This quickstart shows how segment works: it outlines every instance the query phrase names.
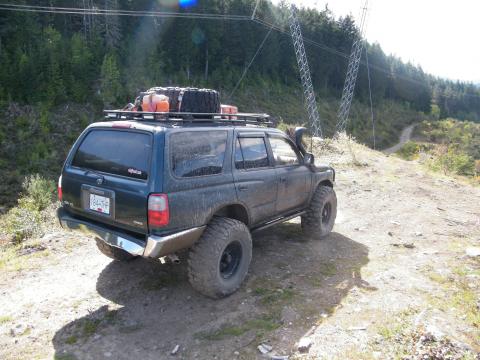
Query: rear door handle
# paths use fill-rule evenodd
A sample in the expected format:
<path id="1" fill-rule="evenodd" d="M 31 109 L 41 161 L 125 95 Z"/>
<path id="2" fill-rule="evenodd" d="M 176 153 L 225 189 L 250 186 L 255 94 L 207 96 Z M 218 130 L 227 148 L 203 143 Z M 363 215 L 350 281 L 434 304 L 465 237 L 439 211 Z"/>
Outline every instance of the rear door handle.
<path id="1" fill-rule="evenodd" d="M 239 191 L 244 191 L 248 190 L 248 186 L 243 185 L 239 185 L 238 188 Z"/>

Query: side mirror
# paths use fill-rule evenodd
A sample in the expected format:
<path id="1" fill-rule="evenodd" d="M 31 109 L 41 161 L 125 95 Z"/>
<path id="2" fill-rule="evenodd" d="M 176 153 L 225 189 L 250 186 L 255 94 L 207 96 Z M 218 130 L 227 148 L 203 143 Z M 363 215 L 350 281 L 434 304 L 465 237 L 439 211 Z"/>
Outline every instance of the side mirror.
<path id="1" fill-rule="evenodd" d="M 311 153 L 305 153 L 304 158 L 304 164 L 307 165 L 314 165 L 314 155 Z"/>

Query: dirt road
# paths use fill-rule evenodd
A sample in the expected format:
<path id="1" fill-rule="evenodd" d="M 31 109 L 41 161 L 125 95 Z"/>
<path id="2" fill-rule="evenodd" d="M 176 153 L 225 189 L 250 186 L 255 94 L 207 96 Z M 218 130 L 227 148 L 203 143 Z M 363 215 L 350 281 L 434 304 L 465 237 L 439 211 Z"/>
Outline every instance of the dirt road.
<path id="1" fill-rule="evenodd" d="M 402 148 L 408 141 L 410 141 L 412 133 L 416 125 L 417 124 L 413 124 L 403 129 L 399 138 L 399 142 L 395 145 L 391 147 L 384 150 L 382 151 L 386 154 L 391 154 L 396 152 Z"/>
<path id="2" fill-rule="evenodd" d="M 390 358 L 413 351 L 407 337 L 423 329 L 437 329 L 464 348 L 480 351 L 480 335 L 476 300 L 480 300 L 480 261 L 465 255 L 465 248 L 480 244 L 480 189 L 428 173 L 418 165 L 359 148 L 356 157 L 366 166 L 354 167 L 340 160 L 336 167 L 339 214 L 333 234 L 322 241 L 305 240 L 295 220 L 254 236 L 254 256 L 247 281 L 236 294 L 222 300 L 210 300 L 194 292 L 188 284 L 184 260 L 179 266 L 140 259 L 129 263 L 112 262 L 97 251 L 93 241 L 56 230 L 44 239 L 44 256 L 26 256 L 26 265 L 3 271 L 0 275 L 0 359 L 174 359 L 264 359 L 256 347 L 262 342 L 273 346 L 270 355 L 288 355 L 290 359 L 333 359 Z M 305 334 L 312 343 L 306 354 L 299 354 L 296 344 Z M 178 353 L 170 355 L 178 344 Z"/>

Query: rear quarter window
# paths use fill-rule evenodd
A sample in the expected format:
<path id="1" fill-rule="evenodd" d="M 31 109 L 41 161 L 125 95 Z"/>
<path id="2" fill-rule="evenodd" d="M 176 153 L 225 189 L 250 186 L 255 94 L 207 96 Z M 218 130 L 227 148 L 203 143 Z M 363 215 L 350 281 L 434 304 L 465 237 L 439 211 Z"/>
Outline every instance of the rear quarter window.
<path id="1" fill-rule="evenodd" d="M 223 169 L 225 155 L 227 136 L 227 131 L 219 131 L 189 131 L 173 133 L 170 138 L 171 167 L 175 176 L 184 178 L 220 174 Z"/>
<path id="2" fill-rule="evenodd" d="M 92 130 L 86 135 L 75 154 L 71 164 L 73 166 L 88 170 L 96 171 L 138 179 L 146 180 L 148 177 L 149 166 L 152 149 L 152 134 L 129 131 L 111 130 Z"/>

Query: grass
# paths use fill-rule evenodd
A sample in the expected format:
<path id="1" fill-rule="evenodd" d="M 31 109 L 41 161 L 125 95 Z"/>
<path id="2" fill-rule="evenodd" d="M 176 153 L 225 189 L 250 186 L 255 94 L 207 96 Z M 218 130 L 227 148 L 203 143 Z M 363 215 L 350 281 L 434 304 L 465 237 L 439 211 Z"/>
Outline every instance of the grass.
<path id="1" fill-rule="evenodd" d="M 148 291 L 157 291 L 167 286 L 170 286 L 178 282 L 180 278 L 178 273 L 174 273 L 168 274 L 164 273 L 153 276 L 150 276 L 144 279 L 141 283 L 142 288 Z"/>
<path id="2" fill-rule="evenodd" d="M 0 316 L 0 325 L 2 325 L 7 323 L 13 321 L 13 318 L 11 316 L 5 315 L 7 316 Z"/>
<path id="3" fill-rule="evenodd" d="M 65 343 L 71 345 L 75 344 L 78 340 L 78 337 L 74 335 L 70 336 L 65 340 Z"/>
<path id="4" fill-rule="evenodd" d="M 319 273 L 325 276 L 332 276 L 337 274 L 337 269 L 335 264 L 331 263 L 321 263 L 319 267 Z"/>
<path id="5" fill-rule="evenodd" d="M 429 302 L 444 312 L 448 312 L 455 308 L 457 315 L 462 315 L 469 324 L 475 328 L 480 329 L 480 313 L 477 307 L 478 296 L 475 292 L 479 290 L 470 287 L 471 282 L 466 276 L 480 273 L 480 267 L 475 264 L 463 264 L 452 267 L 452 274 L 451 278 L 446 278 L 434 272 L 427 272 L 428 276 L 431 280 L 441 284 L 443 291 L 443 295 L 439 296 L 429 296 Z"/>
<path id="6" fill-rule="evenodd" d="M 0 270 L 4 272 L 16 272 L 26 270 L 32 270 L 38 268 L 39 264 L 33 261 L 35 259 L 47 257 L 51 255 L 51 253 L 48 249 L 44 250 L 37 251 L 29 254 L 23 255 L 19 255 L 19 251 L 22 249 L 22 245 L 10 245 L 6 246 L 0 247 Z"/>
<path id="7" fill-rule="evenodd" d="M 88 319 L 83 323 L 82 332 L 83 336 L 87 338 L 95 334 L 96 333 L 101 322 L 101 320 L 99 319 Z"/>
<path id="8" fill-rule="evenodd" d="M 255 319 L 248 320 L 238 325 L 227 325 L 223 326 L 219 329 L 209 333 L 197 333 L 196 337 L 212 341 L 222 340 L 229 337 L 235 337 L 240 336 L 255 329 L 257 336 L 262 336 L 265 332 L 269 332 L 275 330 L 281 326 L 280 320 L 270 315 L 265 315 L 256 319 Z"/>

